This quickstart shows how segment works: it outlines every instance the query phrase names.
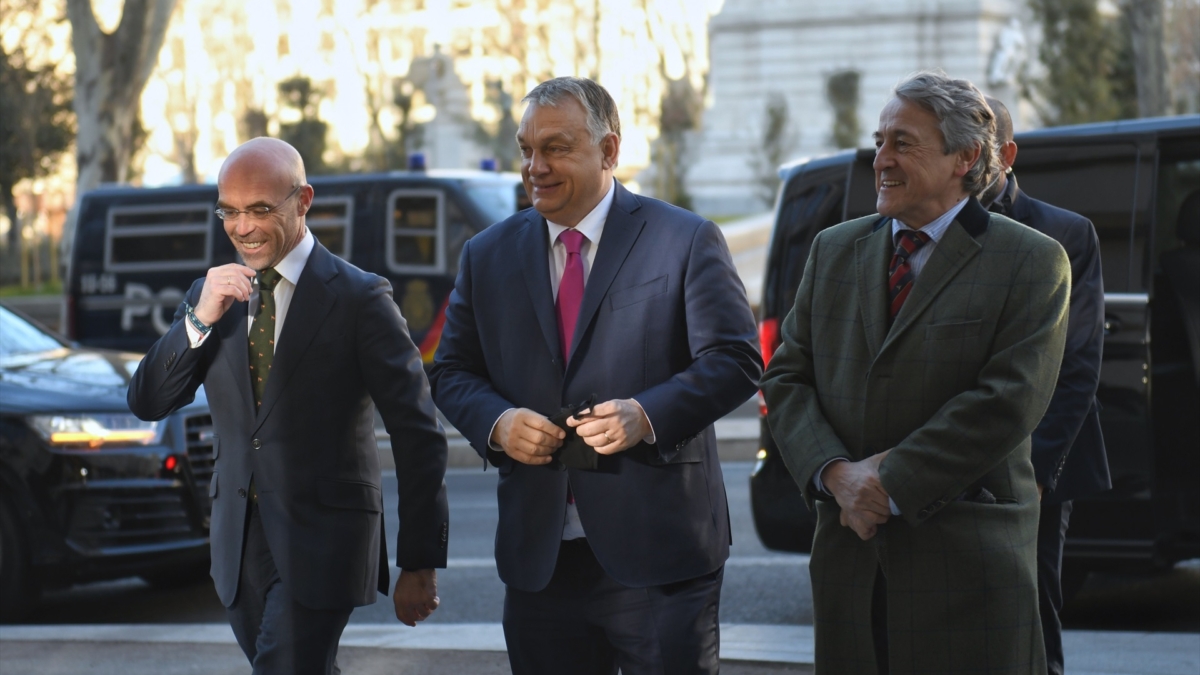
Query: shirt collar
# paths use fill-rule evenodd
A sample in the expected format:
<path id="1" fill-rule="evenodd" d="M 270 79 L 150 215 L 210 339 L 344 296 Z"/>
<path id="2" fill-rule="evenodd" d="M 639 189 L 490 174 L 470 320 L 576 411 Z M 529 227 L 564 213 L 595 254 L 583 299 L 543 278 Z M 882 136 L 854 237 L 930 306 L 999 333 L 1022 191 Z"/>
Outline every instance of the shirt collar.
<path id="1" fill-rule="evenodd" d="M 301 240 L 274 268 L 282 277 L 293 285 L 297 285 L 309 257 L 315 245 L 315 238 L 306 226 L 304 236 Z"/>
<path id="2" fill-rule="evenodd" d="M 956 217 L 968 201 L 969 197 L 965 197 L 945 213 L 923 227 L 919 231 L 929 236 L 934 243 L 938 243 Z M 893 241 L 901 230 L 915 230 L 897 219 L 892 218 Z"/>
<path id="3" fill-rule="evenodd" d="M 602 234 L 609 212 L 615 196 L 614 179 L 605 195 L 591 212 L 584 217 L 574 228 L 586 237 L 588 241 L 594 244 L 598 243 Z M 546 220 L 552 246 L 560 234 L 569 228 Z"/>

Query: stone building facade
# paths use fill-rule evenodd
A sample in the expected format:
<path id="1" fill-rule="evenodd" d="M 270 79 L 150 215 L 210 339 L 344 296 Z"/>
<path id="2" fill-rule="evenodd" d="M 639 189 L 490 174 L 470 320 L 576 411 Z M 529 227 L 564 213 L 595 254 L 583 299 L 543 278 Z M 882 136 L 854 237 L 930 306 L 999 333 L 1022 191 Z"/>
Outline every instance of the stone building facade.
<path id="1" fill-rule="evenodd" d="M 858 147 L 869 146 L 878 115 L 893 86 L 909 73 L 924 68 L 941 68 L 952 76 L 970 79 L 984 91 L 1009 103 L 1017 130 L 1036 119 L 1017 98 L 1016 74 L 1032 64 L 1035 49 L 1025 2 L 1015 0 L 726 0 L 722 10 L 710 20 L 710 103 L 697 138 L 693 139 L 687 186 L 697 212 L 714 216 L 750 213 L 770 208 L 759 187 L 763 165 L 762 139 L 767 101 L 781 95 L 787 104 L 788 132 L 784 137 L 786 158 L 812 157 L 836 151 L 835 126 L 843 139 L 848 131 Z"/>

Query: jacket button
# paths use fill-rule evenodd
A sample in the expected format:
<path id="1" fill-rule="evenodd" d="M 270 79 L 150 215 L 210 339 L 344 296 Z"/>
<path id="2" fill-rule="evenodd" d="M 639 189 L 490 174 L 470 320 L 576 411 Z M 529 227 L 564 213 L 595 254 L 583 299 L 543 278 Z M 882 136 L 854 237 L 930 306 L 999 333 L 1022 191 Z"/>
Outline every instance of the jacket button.
<path id="1" fill-rule="evenodd" d="M 256 438 L 252 440 L 252 445 L 253 449 L 257 449 L 256 450 L 261 448 L 261 441 Z"/>
<path id="2" fill-rule="evenodd" d="M 166 360 L 164 364 L 164 370 L 169 370 L 175 359 L 176 359 L 177 353 L 172 353 Z"/>
<path id="3" fill-rule="evenodd" d="M 929 509 L 923 509 L 918 513 L 918 517 L 923 519 L 929 516 Z"/>
<path id="4" fill-rule="evenodd" d="M 246 490 L 243 488 L 238 488 L 237 492 L 239 497 L 245 498 L 246 496 Z"/>

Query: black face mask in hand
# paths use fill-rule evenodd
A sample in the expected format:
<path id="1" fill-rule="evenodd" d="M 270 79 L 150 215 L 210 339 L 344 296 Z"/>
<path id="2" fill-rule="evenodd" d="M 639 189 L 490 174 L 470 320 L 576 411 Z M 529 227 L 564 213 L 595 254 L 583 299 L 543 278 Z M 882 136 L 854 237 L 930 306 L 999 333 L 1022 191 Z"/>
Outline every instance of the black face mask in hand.
<path id="1" fill-rule="evenodd" d="M 590 414 L 597 395 L 593 393 L 587 400 L 578 404 L 564 407 L 560 412 L 549 419 L 554 424 L 564 430 L 567 434 L 562 446 L 551 456 L 555 459 L 548 465 L 562 471 L 569 468 L 597 470 L 599 454 L 577 434 L 575 429 L 567 425 L 566 420 L 572 416 L 579 418 Z"/>

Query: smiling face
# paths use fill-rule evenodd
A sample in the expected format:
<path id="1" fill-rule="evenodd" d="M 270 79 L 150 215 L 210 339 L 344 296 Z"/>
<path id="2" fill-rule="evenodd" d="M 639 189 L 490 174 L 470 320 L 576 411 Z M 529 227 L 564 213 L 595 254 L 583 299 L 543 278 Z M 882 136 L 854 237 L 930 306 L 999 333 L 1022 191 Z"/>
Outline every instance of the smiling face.
<path id="1" fill-rule="evenodd" d="M 919 229 L 945 213 L 955 204 L 967 195 L 963 187 L 963 178 L 978 155 L 978 149 L 944 154 L 944 140 L 936 116 L 919 105 L 899 98 L 893 98 L 881 112 L 878 130 L 874 133 L 877 151 L 873 165 L 876 179 L 877 209 L 880 214 L 898 219 L 910 227 Z"/>
<path id="2" fill-rule="evenodd" d="M 257 270 L 273 268 L 302 240 L 306 231 L 304 217 L 312 201 L 313 189 L 304 184 L 303 169 L 291 146 L 280 147 L 273 143 L 256 143 L 252 141 L 236 149 L 223 165 L 218 179 L 219 207 L 242 210 L 255 206 L 274 207 L 266 218 L 258 219 L 243 213 L 224 221 L 224 229 L 247 266 Z M 302 187 L 289 197 L 298 182 Z M 256 139 L 256 141 L 269 141 L 274 139 Z"/>
<path id="3" fill-rule="evenodd" d="M 619 138 L 611 132 L 598 144 L 593 144 L 587 125 L 587 112 L 575 98 L 567 97 L 552 106 L 531 104 L 526 110 L 517 133 L 517 141 L 522 154 L 521 171 L 525 187 L 536 210 L 549 221 L 563 226 L 574 227 L 594 208 L 607 193 L 619 152 Z"/>

